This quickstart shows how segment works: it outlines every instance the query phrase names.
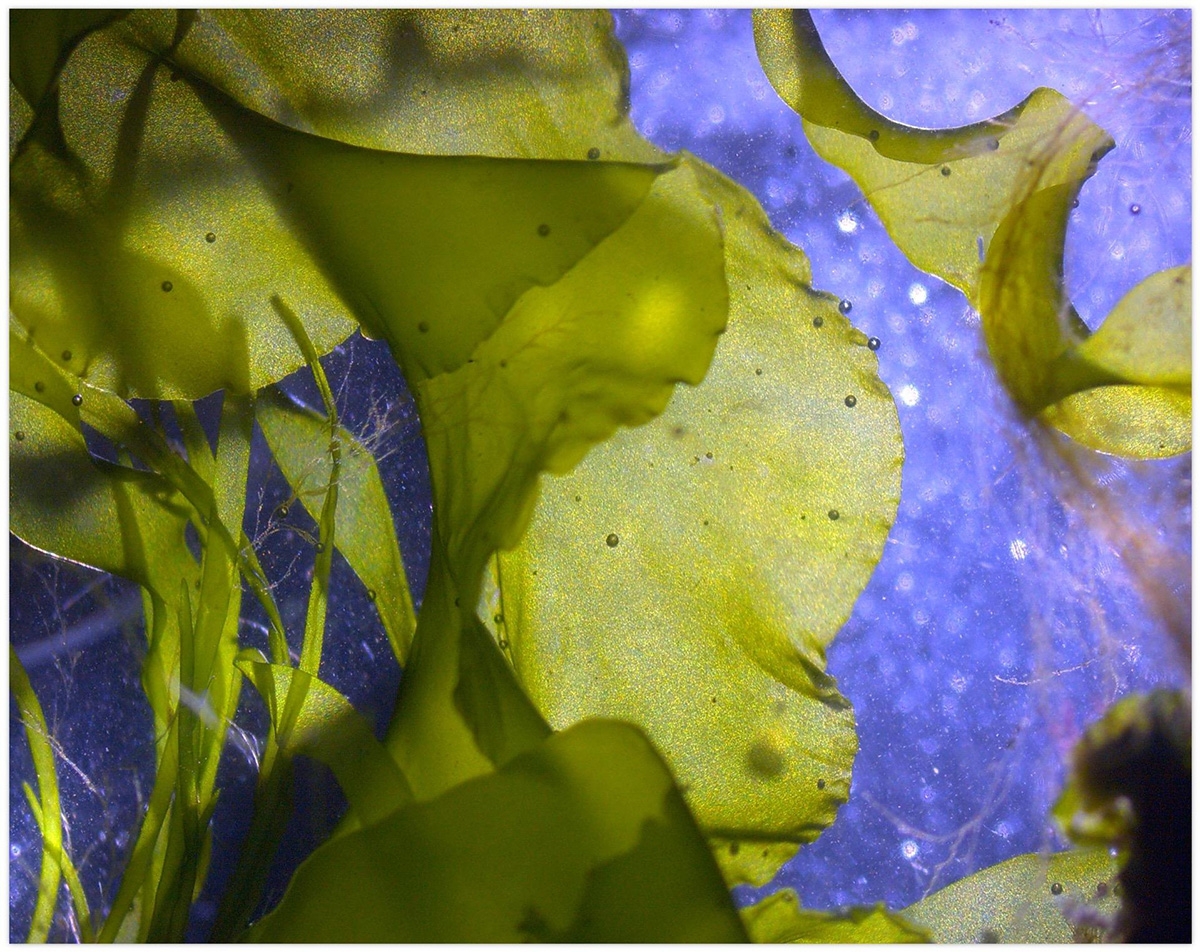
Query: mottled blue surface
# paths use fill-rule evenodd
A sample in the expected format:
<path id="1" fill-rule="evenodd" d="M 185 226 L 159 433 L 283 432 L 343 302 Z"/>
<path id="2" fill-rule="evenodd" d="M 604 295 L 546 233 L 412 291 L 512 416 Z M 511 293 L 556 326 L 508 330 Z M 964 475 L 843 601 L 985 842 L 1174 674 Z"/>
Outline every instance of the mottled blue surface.
<path id="1" fill-rule="evenodd" d="M 1035 433 L 1015 415 L 986 358 L 977 317 L 958 292 L 907 265 L 847 177 L 812 154 L 796 116 L 776 97 L 755 58 L 748 11 L 660 11 L 618 14 L 618 33 L 630 53 L 634 121 L 659 146 L 695 152 L 754 191 L 777 227 L 812 258 L 815 285 L 852 302 L 851 321 L 882 340 L 879 371 L 896 397 L 907 452 L 900 512 L 879 567 L 829 654 L 829 668 L 856 709 L 861 744 L 850 800 L 827 833 L 787 864 L 769 889 L 792 885 L 813 908 L 877 901 L 901 908 L 937 886 L 1017 853 L 1055 846 L 1044 819 L 1062 779 L 1062 759 L 1081 730 L 1115 698 L 1137 688 L 1186 682 L 1188 669 L 1171 641 L 1170 606 L 1190 602 L 1190 456 L 1160 463 L 1112 462 Z M 926 11 L 815 13 L 830 53 L 864 99 L 894 119 L 924 126 L 958 125 L 1004 111 L 1039 84 L 1057 87 L 1109 130 L 1118 144 L 1083 191 L 1068 243 L 1068 280 L 1077 308 L 1092 326 L 1146 273 L 1191 260 L 1190 12 Z M 150 714 L 139 687 L 140 618 L 130 586 L 42 558 L 13 542 L 11 638 L 38 659 L 29 670 L 62 753 L 58 766 L 71 848 L 93 905 L 110 902 L 154 770 Z M 384 348 L 356 337 L 325 361 L 348 427 L 375 440 L 414 590 L 422 590 L 429 529 L 428 479 L 410 399 Z M 399 675 L 369 601 L 338 556 L 323 675 L 383 724 Z M 313 524 L 294 505 L 285 519 L 277 509 L 289 493 L 258 435 L 251 465 L 258 501 L 246 521 L 291 629 L 300 630 L 314 553 L 301 539 Z M 10 936 L 23 939 L 31 913 L 39 859 L 38 838 L 19 784 L 32 775 L 27 746 L 10 704 Z M 222 763 L 213 876 L 193 920 L 193 936 L 204 936 L 239 836 L 253 780 L 253 742 L 228 747 Z M 305 847 L 323 836 L 340 804 L 336 787 L 317 771 L 299 780 L 304 809 L 292 826 L 296 847 L 281 862 L 271 890 L 277 893 Z M 265 715 L 248 689 L 238 723 L 261 736 Z M 299 375 L 287 381 L 291 394 L 316 405 L 316 389 Z M 262 620 L 249 601 L 242 637 L 258 644 Z"/>

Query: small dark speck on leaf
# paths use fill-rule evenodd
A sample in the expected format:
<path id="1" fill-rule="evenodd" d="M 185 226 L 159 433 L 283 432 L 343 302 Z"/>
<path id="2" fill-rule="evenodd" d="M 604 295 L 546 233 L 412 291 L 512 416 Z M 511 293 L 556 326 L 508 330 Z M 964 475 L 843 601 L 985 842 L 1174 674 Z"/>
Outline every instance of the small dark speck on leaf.
<path id="1" fill-rule="evenodd" d="M 1102 882 L 1096 885 L 1096 894 L 1098 898 L 1104 898 L 1108 892 L 1108 887 L 1106 883 Z"/>
<path id="2" fill-rule="evenodd" d="M 736 856 L 740 850 L 740 844 L 737 842 L 732 842 L 729 847 L 730 855 Z"/>
<path id="3" fill-rule="evenodd" d="M 173 284 L 170 280 L 162 282 L 161 287 L 164 292 L 171 292 L 173 288 Z"/>
<path id="4" fill-rule="evenodd" d="M 878 130 L 871 130 L 868 134 L 869 140 L 873 142 L 878 140 L 880 138 L 880 134 Z"/>
<path id="5" fill-rule="evenodd" d="M 600 151 L 598 147 L 593 147 L 588 150 L 587 154 L 587 158 L 592 161 L 597 161 L 600 157 Z"/>
<path id="6" fill-rule="evenodd" d="M 538 226 L 537 231 L 538 235 L 542 237 L 547 237 L 550 233 L 550 225 L 543 223 Z"/>
<path id="7" fill-rule="evenodd" d="M 823 779 L 818 779 L 816 783 L 817 789 L 821 790 L 825 789 L 826 785 L 826 781 L 822 778 Z"/>
<path id="8" fill-rule="evenodd" d="M 421 333 L 428 333 L 429 329 L 429 325 L 426 321 L 422 321 L 418 323 L 417 329 Z"/>
<path id="9" fill-rule="evenodd" d="M 205 241 L 208 243 L 214 243 L 217 236 L 212 232 L 208 232 L 205 236 Z"/>
<path id="10" fill-rule="evenodd" d="M 857 400 L 854 395 L 846 395 L 844 402 L 847 407 L 852 408 L 856 406 Z"/>
<path id="11" fill-rule="evenodd" d="M 319 553 L 323 552 L 325 547 L 322 542 L 318 541 L 315 546 L 316 551 Z"/>
<path id="12" fill-rule="evenodd" d="M 40 393 L 44 392 L 45 388 L 44 382 L 40 381 L 35 381 L 34 387 L 36 392 Z"/>
<path id="13" fill-rule="evenodd" d="M 949 177 L 951 174 L 951 169 L 947 166 L 942 166 L 940 172 L 945 177 Z"/>
<path id="14" fill-rule="evenodd" d="M 575 495 L 574 499 L 577 503 L 581 501 L 581 496 L 579 495 Z"/>
<path id="15" fill-rule="evenodd" d="M 822 316 L 817 316 L 813 318 L 812 324 L 816 328 L 822 327 L 824 322 Z"/>
<path id="16" fill-rule="evenodd" d="M 1056 896 L 1061 895 L 1063 891 L 1063 887 L 1060 883 L 1056 882 L 1051 885 L 1051 893 Z"/>
<path id="17" fill-rule="evenodd" d="M 503 359 L 499 361 L 499 365 L 502 369 L 507 367 L 507 361 Z"/>
<path id="18" fill-rule="evenodd" d="M 828 514 L 829 519 L 835 521 L 840 518 L 840 513 L 835 509 L 830 509 Z"/>
<path id="19" fill-rule="evenodd" d="M 69 350 L 64 350 L 62 353 L 62 360 L 65 362 L 69 362 L 72 358 L 72 352 Z"/>
<path id="20" fill-rule="evenodd" d="M 77 393 L 72 396 L 71 401 L 73 405 L 77 407 L 81 406 L 83 399 L 82 395 Z"/>
<path id="21" fill-rule="evenodd" d="M 755 373 L 758 376 L 762 376 L 763 372 L 761 368 L 756 368 Z"/>
<path id="22" fill-rule="evenodd" d="M 25 434 L 21 431 L 17 430 L 14 435 L 15 439 L 19 442 L 25 440 Z M 714 700 L 715 703 L 715 697 Z"/>
<path id="23" fill-rule="evenodd" d="M 619 543 L 619 536 L 615 533 L 610 533 L 606 538 L 606 544 L 610 547 L 616 547 Z"/>

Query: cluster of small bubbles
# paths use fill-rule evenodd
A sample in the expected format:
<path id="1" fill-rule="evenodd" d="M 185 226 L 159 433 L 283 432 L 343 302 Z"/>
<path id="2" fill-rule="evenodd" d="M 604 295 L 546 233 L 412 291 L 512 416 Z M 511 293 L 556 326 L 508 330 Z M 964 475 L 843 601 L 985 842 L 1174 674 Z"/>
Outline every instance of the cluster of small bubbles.
<path id="1" fill-rule="evenodd" d="M 1056 896 L 1061 895 L 1063 891 L 1063 887 L 1061 883 L 1053 882 L 1050 888 L 1051 893 Z"/>
<path id="2" fill-rule="evenodd" d="M 600 151 L 598 147 L 593 147 L 588 150 L 587 155 L 587 159 L 593 161 L 597 161 L 600 157 Z"/>
<path id="3" fill-rule="evenodd" d="M 822 316 L 817 316 L 813 318 L 812 324 L 814 328 L 818 328 L 822 327 L 824 322 Z"/>
<path id="4" fill-rule="evenodd" d="M 901 851 L 905 859 L 911 860 L 915 859 L 919 852 L 918 844 L 913 840 L 909 839 L 904 841 L 901 845 Z"/>
<path id="5" fill-rule="evenodd" d="M 542 237 L 548 236 L 550 232 L 550 225 L 543 223 L 538 226 L 537 231 L 538 235 Z"/>
<path id="6" fill-rule="evenodd" d="M 77 407 L 81 406 L 83 399 L 82 394 L 77 393 L 72 396 L 71 401 L 73 405 Z"/>
<path id="7" fill-rule="evenodd" d="M 847 234 L 852 234 L 857 231 L 860 226 L 857 218 L 851 210 L 845 209 L 838 214 L 836 221 L 837 226 L 842 233 Z"/>
<path id="8" fill-rule="evenodd" d="M 168 280 L 162 282 L 161 287 L 164 292 L 168 292 L 172 291 L 173 287 L 173 283 Z"/>
<path id="9" fill-rule="evenodd" d="M 853 307 L 852 302 L 847 299 L 843 299 L 838 303 L 839 310 L 844 316 L 850 313 Z"/>
<path id="10" fill-rule="evenodd" d="M 847 407 L 852 408 L 856 406 L 857 400 L 854 395 L 846 395 L 844 402 Z"/>
<path id="11" fill-rule="evenodd" d="M 868 348 L 873 351 L 878 351 L 881 346 L 881 342 L 879 338 L 875 337 L 869 337 L 867 344 Z"/>
<path id="12" fill-rule="evenodd" d="M 205 241 L 210 244 L 215 242 L 217 236 L 211 231 L 205 234 Z"/>
<path id="13" fill-rule="evenodd" d="M 839 511 L 835 509 L 831 509 L 828 513 L 828 519 L 835 521 L 839 519 L 840 515 Z"/>
<path id="14" fill-rule="evenodd" d="M 606 538 L 606 544 L 610 547 L 616 547 L 619 543 L 619 536 L 615 533 L 610 533 Z"/>

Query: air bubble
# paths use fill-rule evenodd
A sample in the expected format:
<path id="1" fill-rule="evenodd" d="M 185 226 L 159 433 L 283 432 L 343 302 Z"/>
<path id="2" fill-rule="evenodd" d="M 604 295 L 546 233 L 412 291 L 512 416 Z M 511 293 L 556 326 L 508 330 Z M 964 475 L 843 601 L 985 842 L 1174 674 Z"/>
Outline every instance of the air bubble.
<path id="1" fill-rule="evenodd" d="M 503 623 L 504 619 L 502 614 L 498 613 L 494 615 L 494 624 L 499 625 Z"/>
<path id="2" fill-rule="evenodd" d="M 34 385 L 35 392 L 41 393 L 45 391 L 45 386 L 44 382 L 40 381 L 36 381 Z"/>
<path id="3" fill-rule="evenodd" d="M 417 329 L 421 333 L 427 333 L 429 330 L 429 325 L 426 321 L 422 321 L 418 323 Z"/>
<path id="4" fill-rule="evenodd" d="M 904 841 L 901 846 L 901 852 L 905 859 L 912 860 L 919 854 L 919 846 L 914 840 L 910 839 Z"/>
<path id="5" fill-rule="evenodd" d="M 610 547 L 616 547 L 619 543 L 619 536 L 615 533 L 610 533 L 606 538 L 606 544 Z"/>
<path id="6" fill-rule="evenodd" d="M 868 348 L 873 351 L 878 351 L 881 346 L 881 342 L 879 338 L 875 337 L 869 337 L 867 344 Z"/>
<path id="7" fill-rule="evenodd" d="M 212 232 L 208 232 L 205 236 L 205 241 L 210 244 L 215 242 L 217 236 Z"/>
<path id="8" fill-rule="evenodd" d="M 1141 210 L 1141 206 L 1135 203 L 1130 206 L 1129 210 L 1131 214 L 1136 215 L 1140 214 Z"/>
<path id="9" fill-rule="evenodd" d="M 951 169 L 947 166 L 942 166 L 940 172 L 945 177 L 949 177 L 951 174 Z"/>
<path id="10" fill-rule="evenodd" d="M 25 434 L 21 431 L 17 430 L 14 435 L 15 439 L 19 442 L 25 440 Z"/>
<path id="11" fill-rule="evenodd" d="M 1056 896 L 1061 895 L 1063 891 L 1063 887 L 1061 883 L 1056 882 L 1051 884 L 1050 890 L 1052 894 Z"/>
<path id="12" fill-rule="evenodd" d="M 507 638 L 500 638 L 498 642 L 499 648 L 502 650 L 507 650 L 509 647 L 509 642 Z"/>
<path id="13" fill-rule="evenodd" d="M 847 299 L 842 299 L 839 303 L 838 307 L 840 312 L 844 315 L 846 315 L 850 313 L 853 307 L 852 302 Z"/>
<path id="14" fill-rule="evenodd" d="M 72 358 L 72 352 L 69 350 L 64 350 L 62 353 L 62 360 L 65 362 L 70 362 Z"/>
<path id="15" fill-rule="evenodd" d="M 826 782 L 823 778 L 816 780 L 816 786 L 818 790 L 824 790 L 826 786 Z"/>
<path id="16" fill-rule="evenodd" d="M 840 517 L 840 513 L 835 509 L 831 509 L 828 513 L 828 518 L 833 521 L 837 521 Z"/>
<path id="17" fill-rule="evenodd" d="M 1072 202 L 1072 209 L 1078 208 L 1080 203 L 1078 198 L 1074 198 Z"/>
<path id="18" fill-rule="evenodd" d="M 763 372 L 761 368 L 756 368 L 755 373 L 758 376 L 762 376 Z"/>
<path id="19" fill-rule="evenodd" d="M 818 316 L 813 318 L 812 325 L 816 328 L 822 327 L 824 322 L 822 316 Z"/>
<path id="20" fill-rule="evenodd" d="M 10 854 L 14 859 L 20 857 L 22 852 L 21 847 L 17 844 L 12 844 L 10 847 Z"/>
<path id="21" fill-rule="evenodd" d="M 588 150 L 587 155 L 588 160 L 595 161 L 600 158 L 600 151 L 598 147 L 593 147 Z"/>
<path id="22" fill-rule="evenodd" d="M 162 282 L 161 287 L 164 292 L 171 292 L 173 288 L 173 283 L 168 280 Z"/>
<path id="23" fill-rule="evenodd" d="M 547 237 L 550 233 L 550 229 L 549 225 L 543 223 L 538 226 L 537 231 L 538 235 L 542 237 Z"/>
<path id="24" fill-rule="evenodd" d="M 854 395 L 846 395 L 844 402 L 847 407 L 852 408 L 856 406 L 857 400 Z"/>
<path id="25" fill-rule="evenodd" d="M 997 151 L 1000 147 L 1000 141 L 996 138 L 990 138 L 986 144 L 988 149 L 992 151 Z"/>
<path id="26" fill-rule="evenodd" d="M 875 142 L 880 138 L 880 134 L 878 130 L 869 130 L 868 137 L 870 141 Z"/>
<path id="27" fill-rule="evenodd" d="M 77 407 L 81 406 L 83 399 L 82 394 L 77 393 L 72 396 L 71 401 L 73 405 Z"/>

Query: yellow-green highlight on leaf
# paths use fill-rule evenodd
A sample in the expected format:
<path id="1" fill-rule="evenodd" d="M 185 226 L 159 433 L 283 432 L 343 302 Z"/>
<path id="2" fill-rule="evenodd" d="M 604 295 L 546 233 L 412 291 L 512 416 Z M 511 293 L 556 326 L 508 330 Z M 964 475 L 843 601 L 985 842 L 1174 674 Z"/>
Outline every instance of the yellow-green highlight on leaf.
<path id="1" fill-rule="evenodd" d="M 765 883 L 801 843 L 816 839 L 848 796 L 852 760 L 857 748 L 853 714 L 825 670 L 825 652 L 878 561 L 898 503 L 903 452 L 893 400 L 875 375 L 876 359 L 830 297 L 813 291 L 806 258 L 773 232 L 751 195 L 707 170 L 703 182 L 724 213 L 730 323 L 702 385 L 679 390 L 661 417 L 644 427 L 620 432 L 564 477 L 545 482 L 529 531 L 516 549 L 498 555 L 497 587 L 484 608 L 525 689 L 553 726 L 560 728 L 588 716 L 618 717 L 639 724 L 662 750 L 731 882 Z"/>
<path id="2" fill-rule="evenodd" d="M 249 933 L 250 941 L 443 942 L 589 941 L 594 942 L 724 942 L 744 940 L 745 934 L 725 888 L 667 770 L 644 736 L 626 724 L 594 720 L 553 736 L 492 774 L 456 786 L 432 801 L 410 805 L 379 822 L 331 841 L 301 866 L 279 906 Z"/>
<path id="3" fill-rule="evenodd" d="M 983 870 L 938 891 L 902 911 L 901 916 L 931 933 L 935 942 L 956 944 L 985 942 L 1046 944 L 1099 940 L 1118 905 L 1113 888 L 1118 865 L 1106 850 L 1068 851 L 1051 855 L 1025 854 Z"/>
<path id="4" fill-rule="evenodd" d="M 11 9 L 9 13 L 9 77 L 13 86 L 31 107 L 38 107 L 55 82 L 72 49 L 89 33 L 124 15 L 128 11 L 89 9 Z"/>
<path id="5" fill-rule="evenodd" d="M 839 912 L 830 912 L 802 909 L 795 891 L 784 888 L 753 905 L 739 910 L 752 941 L 762 944 L 797 943 L 860 944 L 893 944 L 929 942 L 929 934 L 907 922 L 902 916 L 890 912 L 881 904 L 871 907 L 858 907 Z"/>
<path id="6" fill-rule="evenodd" d="M 374 457 L 368 448 L 342 427 L 336 432 L 341 451 L 336 546 L 371 596 L 398 661 L 404 664 L 415 626 L 415 615 L 391 511 Z M 276 459 L 296 498 L 318 517 L 317 505 L 329 480 L 329 422 L 318 413 L 297 405 L 275 388 L 266 388 L 256 401 L 256 418 Z"/>
<path id="7" fill-rule="evenodd" d="M 320 761 L 333 770 L 359 824 L 366 825 L 378 821 L 411 801 L 412 794 L 404 777 L 373 733 L 369 722 L 353 708 L 343 695 L 330 685 L 302 671 L 256 659 L 253 652 L 243 652 L 237 663 L 266 702 L 275 734 L 281 750 L 289 755 L 304 754 Z"/>
<path id="8" fill-rule="evenodd" d="M 1190 449 L 1191 423 L 1190 382 L 1190 265 L 1151 276 L 1122 302 L 1092 338 L 1068 301 L 1063 286 L 1063 254 L 1070 205 L 1098 161 L 1114 146 L 1111 138 L 1059 93 L 1042 87 L 1000 117 L 956 129 L 925 130 L 890 122 L 863 103 L 833 65 L 807 12 L 774 10 L 754 13 L 755 40 L 764 69 L 778 92 L 800 115 L 813 149 L 852 176 L 901 250 L 917 266 L 959 288 L 980 312 L 988 349 L 1016 405 L 1092 449 L 1137 458 L 1167 457 Z"/>

